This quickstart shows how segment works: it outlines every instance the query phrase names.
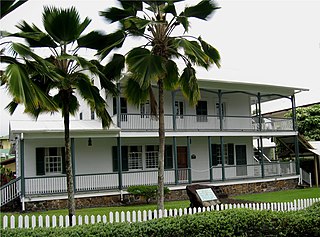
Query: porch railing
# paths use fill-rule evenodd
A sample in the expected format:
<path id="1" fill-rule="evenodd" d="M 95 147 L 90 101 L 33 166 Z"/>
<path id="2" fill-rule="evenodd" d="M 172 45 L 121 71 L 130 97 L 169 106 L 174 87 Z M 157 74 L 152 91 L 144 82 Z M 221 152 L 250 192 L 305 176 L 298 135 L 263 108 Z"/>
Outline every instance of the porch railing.
<path id="1" fill-rule="evenodd" d="M 98 174 L 83 174 L 75 176 L 75 192 L 85 192 L 119 189 L 119 173 L 100 173 Z M 245 179 L 263 178 L 261 164 L 249 164 L 245 165 L 225 165 L 224 172 L 221 165 L 211 167 L 212 177 L 213 181 Z M 56 176 L 52 177 L 31 177 L 25 178 L 25 182 L 26 186 L 25 191 L 26 196 L 51 194 L 60 193 L 66 193 L 66 176 Z M 180 168 L 176 170 L 174 169 L 165 170 L 164 177 L 165 185 L 186 184 L 190 182 L 198 182 L 198 180 L 205 181 L 209 181 L 210 175 L 210 169 L 203 170 L 199 170 L 191 168 Z M 154 170 L 134 171 L 126 171 L 122 172 L 122 188 L 126 188 L 133 185 L 157 185 L 158 181 L 158 177 L 157 170 L 153 169 Z M 294 160 L 289 162 L 273 162 L 264 164 L 264 177 L 286 176 L 295 175 L 295 164 Z"/>
<path id="2" fill-rule="evenodd" d="M 311 173 L 309 173 L 301 168 L 300 169 L 300 184 L 306 183 L 307 184 L 311 187 L 312 187 L 312 178 Z"/>
<path id="3" fill-rule="evenodd" d="M 15 179 L 4 185 L 0 188 L 0 206 L 2 206 L 8 203 L 16 198 L 20 196 L 21 192 L 21 178 L 19 177 Z"/>
<path id="4" fill-rule="evenodd" d="M 277 118 L 263 117 L 260 125 L 258 116 L 236 116 L 230 115 L 222 117 L 222 130 L 229 131 L 227 130 L 238 131 L 259 131 L 260 129 L 263 131 L 292 131 L 293 129 L 292 118 Z M 218 115 L 178 115 L 174 116 L 171 114 L 165 114 L 165 129 L 169 131 L 175 130 L 178 131 L 183 131 L 188 130 L 192 131 L 211 130 L 211 131 L 220 130 L 220 119 Z M 159 127 L 158 120 L 156 117 L 146 114 L 126 114 L 121 114 L 120 121 L 121 130 L 148 131 L 157 131 Z"/>

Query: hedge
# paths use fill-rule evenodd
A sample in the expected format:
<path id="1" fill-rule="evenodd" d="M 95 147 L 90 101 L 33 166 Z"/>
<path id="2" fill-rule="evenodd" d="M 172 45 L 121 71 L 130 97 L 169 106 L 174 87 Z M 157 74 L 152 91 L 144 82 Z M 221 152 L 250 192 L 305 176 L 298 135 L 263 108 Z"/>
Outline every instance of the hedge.
<path id="1" fill-rule="evenodd" d="M 121 237 L 148 236 L 162 236 L 160 237 L 179 236 L 266 236 L 270 237 L 275 236 L 293 236 L 297 237 L 302 236 L 320 236 L 320 203 L 317 203 L 312 206 L 304 210 L 292 212 L 281 212 L 263 211 L 244 209 L 235 209 L 216 212 L 215 211 L 177 217 L 164 218 L 145 222 L 135 223 L 124 223 L 104 224 L 100 223 L 91 225 L 86 225 L 64 228 L 58 228 L 12 229 L 0 230 L 0 236 L 4 237 L 25 236 L 44 236 L 49 237 L 64 236 L 68 237 L 101 236 L 117 236 Z"/>

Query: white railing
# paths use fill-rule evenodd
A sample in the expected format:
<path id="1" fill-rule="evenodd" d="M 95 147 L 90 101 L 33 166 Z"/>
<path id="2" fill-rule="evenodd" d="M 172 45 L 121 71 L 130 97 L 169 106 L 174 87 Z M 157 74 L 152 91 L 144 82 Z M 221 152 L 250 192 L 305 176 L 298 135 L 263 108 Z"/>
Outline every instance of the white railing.
<path id="1" fill-rule="evenodd" d="M 20 177 L 18 178 L 13 180 L 1 187 L 0 192 L 0 206 L 2 206 L 20 196 L 21 192 L 21 181 Z"/>
<path id="2" fill-rule="evenodd" d="M 26 195 L 33 194 L 40 194 L 57 193 L 67 192 L 66 177 L 64 176 L 55 176 L 51 177 L 45 176 L 47 177 L 28 178 L 25 178 L 25 193 Z"/>
<path id="3" fill-rule="evenodd" d="M 158 183 L 158 171 L 156 170 L 151 170 L 153 171 L 135 172 L 123 172 L 122 175 L 122 181 L 123 187 L 127 187 L 135 185 L 157 185 Z M 165 170 L 164 175 L 164 183 L 167 184 L 174 184 L 175 182 L 175 175 L 174 170 Z"/>
<path id="4" fill-rule="evenodd" d="M 155 117 L 150 115 L 132 114 L 122 114 L 121 117 L 121 128 L 125 130 L 127 129 L 132 130 L 158 130 L 159 128 L 159 120 Z M 165 115 L 164 121 L 165 123 L 165 129 L 169 130 L 173 130 L 172 115 Z"/>
<path id="5" fill-rule="evenodd" d="M 213 211 L 222 211 L 228 209 L 233 209 L 244 208 L 254 210 L 266 210 L 286 212 L 287 211 L 296 211 L 304 209 L 315 203 L 320 201 L 320 198 L 312 198 L 308 199 L 304 199 L 294 200 L 293 202 L 271 203 L 263 203 L 219 204 L 211 207 L 195 208 L 165 209 L 163 213 L 161 210 L 150 210 L 126 212 L 109 212 L 109 215 L 97 215 L 73 216 L 73 225 L 95 224 L 100 222 L 105 223 L 114 223 L 125 222 L 129 223 L 146 221 L 154 219 L 169 217 L 174 217 L 199 213 Z M 13 229 L 16 228 L 57 227 L 69 227 L 70 225 L 68 215 L 64 216 L 63 215 L 57 216 L 43 216 L 41 215 L 37 217 L 33 215 L 31 216 L 27 215 L 11 216 L 4 215 L 2 223 L 3 225 L 3 229 L 9 228 Z"/>
<path id="6" fill-rule="evenodd" d="M 303 182 L 307 183 L 311 188 L 312 186 L 312 180 L 311 173 L 309 173 L 301 168 L 300 169 L 300 184 L 303 184 Z"/>
<path id="7" fill-rule="evenodd" d="M 104 173 L 100 174 L 92 174 L 76 175 L 76 190 L 79 191 L 89 191 L 100 190 L 113 189 L 118 188 L 119 184 L 118 179 L 118 174 L 114 173 L 110 173 L 102 174 Z"/>

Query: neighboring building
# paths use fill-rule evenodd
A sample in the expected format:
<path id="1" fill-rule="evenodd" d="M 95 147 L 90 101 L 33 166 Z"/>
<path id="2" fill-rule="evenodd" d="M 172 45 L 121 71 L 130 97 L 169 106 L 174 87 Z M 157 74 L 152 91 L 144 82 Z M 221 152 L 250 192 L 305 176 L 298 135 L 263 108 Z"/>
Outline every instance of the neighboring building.
<path id="1" fill-rule="evenodd" d="M 212 80 L 198 80 L 201 91 L 201 98 L 196 107 L 190 107 L 180 91 L 165 92 L 165 121 L 166 135 L 165 158 L 165 184 L 172 189 L 185 189 L 186 184 L 203 182 L 215 185 L 250 183 L 284 180 L 298 182 L 299 166 L 298 152 L 293 160 L 284 162 L 267 162 L 263 158 L 255 159 L 253 139 L 259 140 L 257 149 L 263 151 L 262 139 L 273 137 L 291 137 L 296 141 L 298 136 L 295 126 L 295 120 L 290 118 L 270 118 L 259 114 L 252 116 L 252 110 L 261 111 L 261 103 L 283 98 L 290 99 L 294 107 L 294 94 L 306 89 L 270 85 Z M 71 121 L 70 130 L 73 168 L 76 197 L 80 198 L 124 194 L 123 190 L 132 185 L 146 185 L 157 184 L 158 146 L 158 120 L 150 115 L 150 106 L 148 101 L 137 108 L 128 104 L 122 93 L 118 98 L 110 98 L 108 102 L 114 123 L 109 129 L 103 129 L 93 113 L 83 107 L 77 118 Z M 17 171 L 19 194 L 23 203 L 66 198 L 66 183 L 64 157 L 64 130 L 62 121 L 10 121 L 10 136 L 16 143 Z"/>

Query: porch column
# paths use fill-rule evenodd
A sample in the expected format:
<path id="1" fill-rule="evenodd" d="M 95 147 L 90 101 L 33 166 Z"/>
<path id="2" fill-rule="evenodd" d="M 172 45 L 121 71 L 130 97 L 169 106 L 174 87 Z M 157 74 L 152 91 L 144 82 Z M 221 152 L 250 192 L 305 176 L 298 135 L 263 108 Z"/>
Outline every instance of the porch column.
<path id="1" fill-rule="evenodd" d="M 209 159 L 209 170 L 210 178 L 210 182 L 213 182 L 213 175 L 212 166 L 213 168 L 212 161 L 212 151 L 211 142 L 211 138 L 212 137 L 208 136 L 208 143 Z"/>
<path id="2" fill-rule="evenodd" d="M 257 96 L 258 102 L 258 112 L 257 110 L 258 116 L 258 122 L 259 120 L 258 124 L 259 122 L 258 129 L 260 131 L 262 131 L 262 123 L 261 108 L 261 96 L 260 91 Z"/>
<path id="3" fill-rule="evenodd" d="M 219 106 L 219 113 L 220 131 L 224 130 L 223 129 L 223 122 L 222 107 L 222 94 L 221 90 L 218 90 L 218 94 Z"/>
<path id="4" fill-rule="evenodd" d="M 176 118 L 175 103 L 175 93 L 177 92 L 173 91 L 172 92 L 172 114 L 173 130 L 176 131 Z"/>
<path id="5" fill-rule="evenodd" d="M 117 96 L 116 103 L 117 119 L 117 125 L 120 129 L 121 127 L 121 104 L 120 100 L 121 94 L 121 90 L 120 83 L 117 83 L 117 88 L 119 92 L 119 95 Z"/>
<path id="6" fill-rule="evenodd" d="M 22 207 L 22 211 L 25 211 L 25 204 L 24 200 L 25 196 L 25 178 L 24 161 L 24 145 L 23 132 L 20 136 L 20 162 L 21 162 L 20 166 L 21 168 L 20 172 L 21 182 L 21 195 Z"/>
<path id="7" fill-rule="evenodd" d="M 265 176 L 264 168 L 264 164 L 263 149 L 263 143 L 262 138 L 260 135 L 259 140 L 260 142 L 258 144 L 260 143 L 259 154 L 261 165 L 261 175 L 263 179 Z"/>
<path id="8" fill-rule="evenodd" d="M 294 136 L 295 148 L 295 154 L 296 170 L 296 174 L 299 175 L 300 173 L 300 167 L 299 152 L 299 141 L 298 136 L 300 135 L 296 135 Z"/>
<path id="9" fill-rule="evenodd" d="M 191 170 L 191 160 L 190 149 L 191 139 L 188 135 L 187 138 L 187 156 L 188 172 L 188 183 L 190 184 L 192 183 Z"/>
<path id="10" fill-rule="evenodd" d="M 296 122 L 296 111 L 295 96 L 293 95 L 291 96 L 292 110 L 292 114 L 293 130 L 297 132 L 297 136 L 296 134 L 294 138 L 295 146 L 295 156 L 296 170 L 296 174 L 299 175 L 300 173 L 300 168 L 299 151 L 299 142 L 298 138 L 299 134 L 298 129 Z"/>
<path id="11" fill-rule="evenodd" d="M 76 183 L 76 179 L 75 164 L 75 149 L 74 138 L 71 138 L 71 157 L 72 167 L 73 177 L 74 193 L 76 193 L 77 189 Z"/>
<path id="12" fill-rule="evenodd" d="M 122 189 L 122 155 L 121 142 L 121 138 L 119 135 L 117 138 L 117 154 L 118 170 L 118 184 L 119 186 L 118 185 L 120 192 Z"/>
<path id="13" fill-rule="evenodd" d="M 220 138 L 220 145 L 221 155 L 222 171 L 222 179 L 224 182 L 225 178 L 225 160 L 224 153 L 225 155 L 224 146 L 224 139 L 221 135 Z"/>
<path id="14" fill-rule="evenodd" d="M 317 160 L 318 156 L 314 154 L 314 164 L 315 170 L 314 168 L 315 172 L 315 175 L 316 187 L 319 187 L 319 177 L 318 170 L 318 166 L 317 162 L 318 164 Z"/>
<path id="15" fill-rule="evenodd" d="M 176 137 L 173 137 L 173 157 L 174 161 L 175 177 L 175 183 L 177 186 L 179 182 L 178 169 L 177 153 Z"/>

